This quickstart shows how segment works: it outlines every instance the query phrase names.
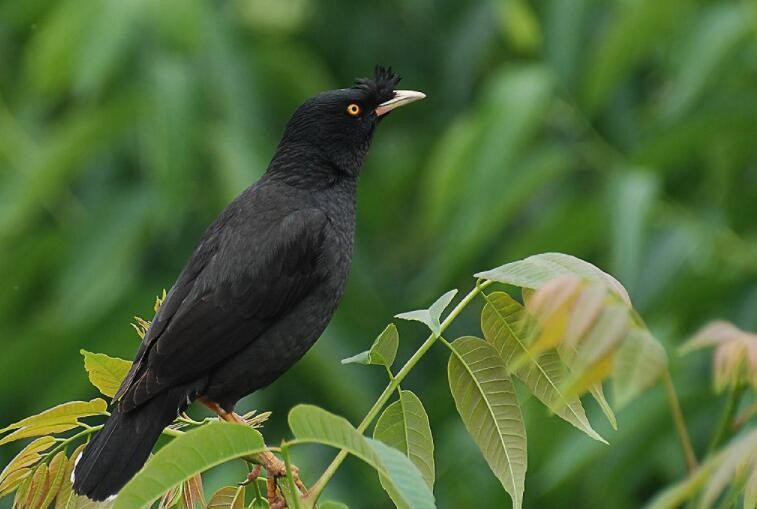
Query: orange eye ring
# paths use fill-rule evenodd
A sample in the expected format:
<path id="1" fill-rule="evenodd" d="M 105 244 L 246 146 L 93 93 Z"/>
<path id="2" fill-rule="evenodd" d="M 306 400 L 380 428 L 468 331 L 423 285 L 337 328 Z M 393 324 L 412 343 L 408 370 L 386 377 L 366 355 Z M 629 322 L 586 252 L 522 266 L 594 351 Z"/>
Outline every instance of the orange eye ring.
<path id="1" fill-rule="evenodd" d="M 354 117 L 358 116 L 361 112 L 361 109 L 359 105 L 354 103 L 351 103 L 347 108 L 347 110 L 346 110 L 348 114 Z"/>

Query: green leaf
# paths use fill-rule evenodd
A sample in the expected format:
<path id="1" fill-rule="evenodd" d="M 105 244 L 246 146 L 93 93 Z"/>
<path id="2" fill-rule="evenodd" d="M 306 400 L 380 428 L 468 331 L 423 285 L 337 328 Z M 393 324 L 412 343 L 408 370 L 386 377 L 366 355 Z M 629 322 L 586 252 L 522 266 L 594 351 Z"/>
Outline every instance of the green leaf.
<path id="1" fill-rule="evenodd" d="M 676 24 L 680 22 L 682 0 L 669 0 L 663 3 L 653 0 L 640 0 L 618 4 L 618 12 L 611 16 L 600 32 L 583 54 L 586 69 L 583 94 L 583 102 L 591 114 L 605 104 L 623 80 L 630 76 L 636 66 L 651 53 L 659 49 L 660 40 L 671 33 Z"/>
<path id="2" fill-rule="evenodd" d="M 589 392 L 594 399 L 595 400 L 614 431 L 618 429 L 617 420 L 614 412 L 605 396 L 603 387 L 601 383 L 594 383 L 589 388 Z"/>
<path id="3" fill-rule="evenodd" d="M 341 360 L 342 364 L 356 363 L 361 364 L 369 364 L 382 365 L 391 368 L 396 356 L 399 342 L 399 335 L 396 326 L 391 322 L 374 341 L 369 351 L 362 352 L 352 357 Z"/>
<path id="4" fill-rule="evenodd" d="M 454 253 L 453 257 L 446 256 L 434 257 L 421 265 L 423 271 L 417 276 L 428 286 L 445 284 L 451 274 L 464 270 L 480 258 L 482 252 L 489 249 L 501 233 L 501 228 L 532 201 L 534 196 L 543 192 L 571 168 L 571 156 L 562 145 L 536 138 L 548 117 L 549 107 L 554 100 L 555 84 L 551 70 L 547 66 L 526 64 L 499 67 L 481 88 L 480 100 L 476 101 L 472 120 L 456 126 L 440 139 L 426 172 L 428 178 L 423 196 L 428 188 L 429 214 L 433 224 L 420 230 L 420 244 L 433 242 L 435 252 Z M 451 136 L 459 136 L 468 142 L 450 141 Z M 477 35 L 482 35 L 479 29 L 472 29 Z"/>
<path id="5" fill-rule="evenodd" d="M 83 349 L 79 351 L 84 358 L 84 366 L 90 381 L 102 394 L 111 398 L 114 396 L 130 368 L 132 363 L 126 360 L 109 356 L 105 354 L 97 353 L 93 353 Z"/>
<path id="6" fill-rule="evenodd" d="M 29 476 L 32 472 L 32 469 L 27 467 L 22 467 L 8 472 L 0 483 L 0 497 L 6 496 L 18 488 Z"/>
<path id="7" fill-rule="evenodd" d="M 48 436 L 44 436 L 33 441 L 21 450 L 6 466 L 0 473 L 0 497 L 9 493 L 15 489 L 31 472 L 29 467 L 33 467 L 41 458 L 40 453 L 45 451 L 55 444 L 55 438 Z"/>
<path id="8" fill-rule="evenodd" d="M 514 509 L 521 509 L 527 463 L 527 449 L 526 432 L 516 394 L 503 360 L 493 347 L 480 338 L 463 337 L 456 340 L 450 345 L 452 350 L 448 366 L 448 375 L 451 392 L 458 411 L 468 431 L 476 442 L 492 471 L 512 498 Z"/>
<path id="9" fill-rule="evenodd" d="M 612 223 L 611 262 L 610 266 L 613 274 L 630 284 L 629 291 L 636 295 L 634 283 L 639 281 L 639 275 L 642 268 L 642 256 L 647 234 L 647 226 L 650 221 L 653 208 L 657 203 L 659 184 L 658 176 L 644 168 L 629 167 L 615 173 L 610 181 L 609 191 L 612 207 L 610 212 Z"/>
<path id="10" fill-rule="evenodd" d="M 751 31 L 750 14 L 745 5 L 735 4 L 722 4 L 708 7 L 690 28 L 685 41 L 681 45 L 681 51 L 675 60 L 675 74 L 672 78 L 665 102 L 661 106 L 661 112 L 664 116 L 677 117 L 686 111 L 706 90 L 709 83 L 716 82 L 721 75 L 721 69 L 740 42 L 747 39 Z"/>
<path id="11" fill-rule="evenodd" d="M 68 461 L 64 451 L 59 451 L 49 463 L 45 483 L 44 496 L 39 504 L 31 507 L 36 507 L 47 508 L 53 503 L 64 482 Z"/>
<path id="12" fill-rule="evenodd" d="M 14 497 L 13 506 L 14 509 L 18 507 L 21 508 L 26 507 L 27 503 L 27 497 L 32 487 L 34 479 L 34 475 L 29 475 L 18 487 L 16 493 Z"/>
<path id="13" fill-rule="evenodd" d="M 35 507 L 40 507 L 46 492 L 47 474 L 48 466 L 44 462 L 35 469 L 31 479 L 31 483 L 25 497 L 24 507 L 34 508 Z"/>
<path id="14" fill-rule="evenodd" d="M 114 501 L 104 502 L 106 501 L 100 502 L 91 500 L 84 496 L 79 496 L 70 491 L 70 496 L 65 506 L 62 506 L 62 509 L 109 509 L 113 507 L 115 503 Z"/>
<path id="15" fill-rule="evenodd" d="M 413 509 L 423 507 L 435 508 L 435 504 L 432 491 L 427 487 L 416 466 L 401 452 L 377 440 L 365 438 L 366 442 L 371 446 L 380 459 L 386 470 L 392 473 L 392 480 L 381 474 L 379 479 L 383 480 L 382 485 L 398 508 L 406 508 Z M 413 494 L 416 490 L 424 494 L 417 496 Z M 423 485 L 423 490 L 418 488 Z"/>
<path id="16" fill-rule="evenodd" d="M 654 384 L 667 367 L 667 356 L 663 347 L 651 334 L 648 330 L 635 328 L 625 338 L 613 357 L 613 391 L 615 404 L 621 408 L 630 402 L 644 390 Z"/>
<path id="17" fill-rule="evenodd" d="M 204 508 L 206 505 L 201 474 L 198 473 L 188 479 L 182 483 L 182 501 L 184 509 Z"/>
<path id="18" fill-rule="evenodd" d="M 206 509 L 244 509 L 245 505 L 245 486 L 226 486 L 214 493 L 209 502 Z"/>
<path id="19" fill-rule="evenodd" d="M 614 355 L 629 332 L 631 327 L 629 309 L 625 304 L 611 303 L 605 305 L 593 322 L 591 327 L 576 347 L 573 353 L 570 348 L 564 348 L 560 351 L 564 355 L 571 351 L 569 364 L 571 376 L 561 387 L 565 394 L 570 395 L 582 394 L 603 381 L 612 372 Z"/>
<path id="20" fill-rule="evenodd" d="M 366 462 L 387 479 L 390 495 L 398 496 L 397 505 L 419 508 L 435 508 L 434 498 L 423 477 L 413 463 L 402 453 L 377 441 L 364 437 L 344 418 L 330 413 L 323 409 L 310 405 L 297 405 L 289 413 L 288 420 L 291 429 L 298 441 L 318 443 L 345 450 Z"/>
<path id="21" fill-rule="evenodd" d="M 80 94 L 88 96 L 98 93 L 107 82 L 107 78 L 119 70 L 119 65 L 126 57 L 128 51 L 134 42 L 138 42 L 137 27 L 141 20 L 141 14 L 145 11 L 142 2 L 131 2 L 107 1 L 98 4 L 97 14 L 98 22 L 93 24 L 83 37 L 84 43 L 81 48 L 75 72 L 75 82 L 73 86 Z"/>
<path id="22" fill-rule="evenodd" d="M 752 469 L 752 471 L 747 480 L 745 489 L 743 509 L 751 509 L 757 506 L 757 464 L 755 464 Z"/>
<path id="23" fill-rule="evenodd" d="M 158 504 L 157 509 L 170 509 L 178 505 L 181 500 L 184 483 L 173 487 L 164 493 L 161 498 Z"/>
<path id="24" fill-rule="evenodd" d="M 523 0 L 499 2 L 496 4 L 502 31 L 516 49 L 530 53 L 537 50 L 542 41 L 542 37 L 541 30 L 538 19 L 533 9 L 528 3 Z"/>
<path id="25" fill-rule="evenodd" d="M 341 364 L 358 364 L 367 365 L 371 364 L 370 351 L 366 350 L 355 355 L 341 360 Z"/>
<path id="26" fill-rule="evenodd" d="M 170 488 L 205 470 L 229 460 L 262 452 L 266 449 L 261 433 L 247 426 L 223 422 L 212 422 L 174 439 L 155 454 L 135 477 L 130 480 L 116 498 L 114 509 L 139 509 L 147 507 Z"/>
<path id="27" fill-rule="evenodd" d="M 481 327 L 487 342 L 496 350 L 506 366 L 510 366 L 514 359 L 519 358 L 523 359 L 515 374 L 541 402 L 557 415 L 596 440 L 607 443 L 591 426 L 580 400 L 576 397 L 570 397 L 560 388 L 569 373 L 555 350 L 550 350 L 537 357 L 532 356 L 528 349 L 532 327 L 527 311 L 517 302 L 505 292 L 494 292 L 486 296 L 487 303 L 482 310 Z"/>
<path id="28" fill-rule="evenodd" d="M 722 494 L 727 486 L 736 486 L 738 491 L 745 490 L 745 508 L 750 509 L 754 506 L 757 489 L 757 477 L 752 473 L 757 471 L 757 428 L 733 438 L 723 449 L 710 457 L 685 479 L 668 488 L 656 497 L 647 505 L 647 509 L 674 509 L 687 500 L 692 500 L 701 492 L 698 507 L 707 508 L 712 507 Z"/>
<path id="29" fill-rule="evenodd" d="M 427 414 L 420 399 L 413 392 L 403 389 L 400 393 L 400 399 L 394 402 L 386 408 L 379 418 L 374 429 L 373 437 L 405 454 L 416 465 L 430 489 L 433 489 L 435 475 L 434 458 L 433 454 L 434 448 L 433 439 Z"/>
<path id="30" fill-rule="evenodd" d="M 68 460 L 66 466 L 63 476 L 61 487 L 56 497 L 55 504 L 55 509 L 72 509 L 76 506 L 72 501 L 76 499 L 76 495 L 73 493 L 72 488 L 71 476 L 76 464 L 76 461 L 86 444 L 81 444 L 73 451 Z"/>
<path id="31" fill-rule="evenodd" d="M 257 497 L 249 504 L 248 509 L 269 509 L 269 506 L 268 501 L 264 498 Z"/>
<path id="32" fill-rule="evenodd" d="M 579 367 L 587 367 L 599 361 L 611 353 L 614 349 L 626 336 L 630 324 L 628 308 L 620 304 L 608 304 L 601 312 L 595 323 L 579 346 L 575 362 Z"/>
<path id="33" fill-rule="evenodd" d="M 7 435 L 0 440 L 1 445 L 23 438 L 45 435 L 66 431 L 74 428 L 80 425 L 78 418 L 96 415 L 102 415 L 106 413 L 107 405 L 104 400 L 97 398 L 88 402 L 82 401 L 74 401 L 61 404 L 33 416 L 25 418 L 2 429 L 0 434 L 14 429 L 15 431 Z"/>
<path id="34" fill-rule="evenodd" d="M 441 332 L 440 318 L 442 313 L 451 302 L 457 293 L 456 289 L 447 292 L 437 299 L 428 309 L 418 310 L 397 314 L 395 317 L 403 320 L 418 321 L 427 325 L 432 332 L 438 336 Z"/>
<path id="35" fill-rule="evenodd" d="M 475 277 L 526 288 L 538 289 L 551 280 L 566 275 L 574 275 L 587 280 L 602 283 L 615 293 L 630 306 L 631 302 L 626 289 L 613 277 L 590 263 L 570 255 L 559 253 L 544 253 L 531 256 L 521 260 L 503 265 L 497 268 L 475 274 Z"/>

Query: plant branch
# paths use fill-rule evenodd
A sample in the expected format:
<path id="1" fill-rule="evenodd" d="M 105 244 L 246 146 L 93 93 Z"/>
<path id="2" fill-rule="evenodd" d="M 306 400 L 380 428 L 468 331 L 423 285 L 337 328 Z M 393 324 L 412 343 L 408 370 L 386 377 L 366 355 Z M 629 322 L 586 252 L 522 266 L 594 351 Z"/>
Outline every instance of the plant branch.
<path id="1" fill-rule="evenodd" d="M 739 385 L 732 388 L 730 392 L 722 413 L 721 417 L 715 432 L 712 437 L 707 449 L 707 455 L 711 454 L 717 449 L 727 436 L 731 430 L 731 423 L 733 420 L 744 391 L 744 385 Z"/>
<path id="2" fill-rule="evenodd" d="M 432 333 L 428 337 L 391 380 L 356 429 L 362 434 L 378 416 L 380 411 L 400 384 L 418 362 L 438 339 L 436 334 Z M 343 448 L 336 456 L 313 486 L 306 498 L 306 505 L 312 507 L 327 484 L 348 454 Z M 450 312 L 441 324 L 440 332 L 444 332 L 470 302 L 486 287 L 494 282 L 486 281 L 475 286 Z"/>
<path id="3" fill-rule="evenodd" d="M 691 473 L 699 466 L 690 439 L 683 414 L 675 388 L 669 371 L 667 368 L 663 375 L 663 380 L 668 400 L 669 409 L 682 447 L 688 470 Z"/>
<path id="4" fill-rule="evenodd" d="M 294 509 L 302 509 L 299 492 L 295 484 L 289 454 L 288 447 L 289 446 L 282 442 L 281 450 L 281 454 L 285 462 L 286 478 L 291 496 L 294 505 Z"/>
<path id="5" fill-rule="evenodd" d="M 44 455 L 48 457 L 53 457 L 55 453 L 61 450 L 76 440 L 91 434 L 97 431 L 103 427 L 103 425 L 99 425 L 97 426 L 89 426 L 85 428 L 81 431 L 67 438 L 61 440 L 61 442 L 48 452 Z"/>

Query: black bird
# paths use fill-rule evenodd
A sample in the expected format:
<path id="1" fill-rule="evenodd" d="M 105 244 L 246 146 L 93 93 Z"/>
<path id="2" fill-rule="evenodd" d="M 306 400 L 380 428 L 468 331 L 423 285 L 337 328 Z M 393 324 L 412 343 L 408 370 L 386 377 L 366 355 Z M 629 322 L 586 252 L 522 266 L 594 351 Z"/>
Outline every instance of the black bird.
<path id="1" fill-rule="evenodd" d="M 206 231 L 162 304 L 140 346 L 132 366 L 114 398 L 111 416 L 79 457 L 73 476 L 75 492 L 99 501 L 114 496 L 145 463 L 162 430 L 198 398 L 225 419 L 235 420 L 234 407 L 239 399 L 273 382 L 306 353 L 328 325 L 343 292 L 352 259 L 358 177 L 377 124 L 393 109 L 425 97 L 421 92 L 394 90 L 401 77 L 377 65 L 373 79 L 358 79 L 351 88 L 327 91 L 308 99 L 293 114 L 265 174 L 230 203 Z M 262 458 L 269 480 L 279 474 L 281 461 L 270 455 Z"/>

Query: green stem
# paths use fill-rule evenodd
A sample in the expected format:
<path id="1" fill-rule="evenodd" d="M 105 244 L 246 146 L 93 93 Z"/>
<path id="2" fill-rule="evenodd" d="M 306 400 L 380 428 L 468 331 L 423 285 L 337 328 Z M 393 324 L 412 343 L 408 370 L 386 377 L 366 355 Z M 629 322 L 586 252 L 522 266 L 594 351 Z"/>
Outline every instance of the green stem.
<path id="1" fill-rule="evenodd" d="M 727 436 L 731 428 L 731 423 L 738 408 L 741 397 L 744 391 L 744 385 L 738 385 L 732 389 L 725 405 L 719 422 L 715 432 L 708 446 L 707 455 L 711 454 L 717 449 Z"/>
<path id="2" fill-rule="evenodd" d="M 161 433 L 167 436 L 176 437 L 183 436 L 184 432 L 180 430 L 168 428 L 165 428 Z"/>
<path id="3" fill-rule="evenodd" d="M 391 383 L 392 382 L 396 379 L 395 378 L 391 370 L 388 366 L 385 366 L 388 377 Z M 397 383 L 396 389 L 398 397 L 401 397 L 401 387 L 399 383 Z"/>
<path id="4" fill-rule="evenodd" d="M 437 335 L 432 332 L 428 337 L 397 373 L 383 391 L 356 429 L 363 434 L 373 421 L 378 417 L 379 413 L 399 385 L 419 361 L 437 340 Z M 348 453 L 344 448 L 336 456 L 310 490 L 305 498 L 308 504 L 314 506 L 316 501 L 327 484 L 346 457 Z M 450 312 L 441 324 L 440 332 L 444 332 L 448 326 L 452 323 L 467 305 L 486 287 L 493 283 L 492 281 L 485 281 L 472 289 Z"/>
<path id="5" fill-rule="evenodd" d="M 89 426 L 78 433 L 68 438 L 64 439 L 57 445 L 46 454 L 47 457 L 52 457 L 58 452 L 64 448 L 71 443 L 80 438 L 84 437 L 97 431 L 103 427 L 103 424 L 98 426 Z"/>
<path id="6" fill-rule="evenodd" d="M 666 370 L 663 375 L 663 380 L 668 400 L 668 404 L 680 442 L 682 447 L 688 470 L 690 473 L 697 469 L 698 464 L 688 432 L 685 421 L 679 401 L 669 370 Z"/>
<path id="7" fill-rule="evenodd" d="M 47 457 L 52 457 L 56 453 L 63 449 L 68 445 L 73 442 L 88 435 L 92 434 L 100 430 L 104 425 L 91 426 L 83 423 L 80 423 L 83 430 L 67 438 L 61 440 L 61 442 L 44 455 Z M 166 428 L 162 433 L 169 436 L 177 437 L 183 434 L 183 432 Z"/>
<path id="8" fill-rule="evenodd" d="M 289 455 L 288 445 L 282 443 L 281 450 L 281 454 L 284 460 L 286 471 L 286 477 L 290 494 L 294 505 L 294 509 L 302 509 L 301 499 L 297 488 L 295 484 Z"/>

